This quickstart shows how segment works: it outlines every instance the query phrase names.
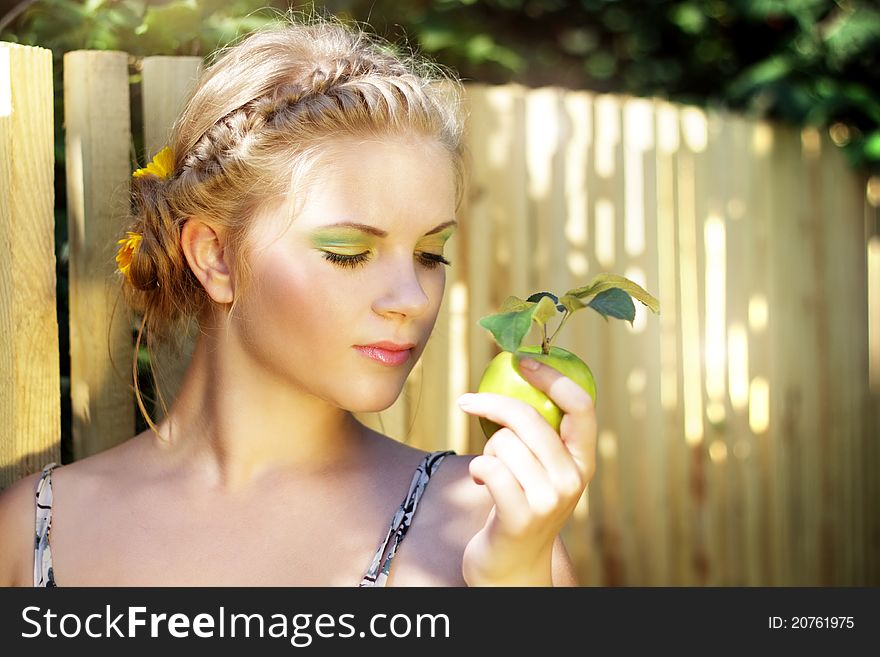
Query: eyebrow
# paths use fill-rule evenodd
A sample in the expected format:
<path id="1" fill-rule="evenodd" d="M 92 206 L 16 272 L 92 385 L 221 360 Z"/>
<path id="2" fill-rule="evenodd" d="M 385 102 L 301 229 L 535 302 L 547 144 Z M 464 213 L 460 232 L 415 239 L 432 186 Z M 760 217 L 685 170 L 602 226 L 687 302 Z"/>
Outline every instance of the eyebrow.
<path id="1" fill-rule="evenodd" d="M 369 225 L 353 222 L 342 222 L 321 227 L 323 228 L 351 228 L 377 236 L 383 238 L 387 236 L 387 232 L 378 228 Z M 454 220 L 442 223 L 429 231 L 425 235 L 430 235 L 438 233 L 448 226 L 457 226 L 458 222 Z"/>

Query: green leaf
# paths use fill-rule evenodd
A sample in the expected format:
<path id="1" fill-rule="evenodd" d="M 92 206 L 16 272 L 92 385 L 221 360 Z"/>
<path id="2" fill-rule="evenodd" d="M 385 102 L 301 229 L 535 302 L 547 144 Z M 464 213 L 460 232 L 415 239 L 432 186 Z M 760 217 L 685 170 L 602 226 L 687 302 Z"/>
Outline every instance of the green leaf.
<path id="1" fill-rule="evenodd" d="M 825 42 L 830 55 L 831 63 L 837 67 L 842 66 L 852 59 L 861 56 L 870 51 L 872 44 L 876 44 L 880 36 L 880 12 L 867 7 L 859 7 L 850 13 L 841 12 L 841 18 L 835 22 L 825 34 Z"/>
<path id="2" fill-rule="evenodd" d="M 865 155 L 869 158 L 875 160 L 880 160 L 880 130 L 877 130 L 867 137 L 863 149 Z"/>
<path id="3" fill-rule="evenodd" d="M 531 326 L 531 314 L 527 311 L 494 314 L 479 319 L 479 324 L 491 332 L 497 344 L 505 351 L 514 352 L 518 349 Z"/>
<path id="4" fill-rule="evenodd" d="M 560 306 L 562 306 L 562 310 L 568 310 L 570 314 L 588 306 L 577 297 L 570 294 L 566 294 L 560 298 Z"/>
<path id="5" fill-rule="evenodd" d="M 620 288 L 611 288 L 597 295 L 588 305 L 606 318 L 606 320 L 608 316 L 629 321 L 632 326 L 635 315 L 635 308 L 631 296 Z"/>
<path id="6" fill-rule="evenodd" d="M 505 351 L 514 352 L 518 350 L 529 330 L 533 321 L 542 326 L 556 314 L 556 306 L 549 297 L 543 296 L 538 303 L 530 302 L 523 302 L 515 297 L 508 297 L 504 304 L 508 307 L 520 307 L 520 310 L 514 310 L 486 316 L 479 320 L 479 325 L 491 332 L 497 344 Z"/>
<path id="7" fill-rule="evenodd" d="M 538 302 L 532 315 L 532 319 L 541 326 L 545 326 L 548 321 L 557 315 L 556 301 L 556 297 L 552 295 L 548 296 L 542 296 Z"/>
<path id="8" fill-rule="evenodd" d="M 629 279 L 615 274 L 602 273 L 598 275 L 586 286 L 569 290 L 565 296 L 572 296 L 582 300 L 598 295 L 612 288 L 618 288 L 639 301 L 657 315 L 660 311 L 659 301 L 640 286 Z"/>
<path id="9" fill-rule="evenodd" d="M 509 312 L 518 312 L 531 307 L 534 303 L 525 301 L 515 296 L 508 296 L 502 304 L 500 312 L 504 313 Z"/>
<path id="10" fill-rule="evenodd" d="M 550 292 L 540 292 L 530 295 L 527 299 L 527 301 L 532 302 L 537 302 L 543 297 L 548 297 L 552 299 L 554 303 L 558 302 L 558 298 Z"/>
<path id="11" fill-rule="evenodd" d="M 560 312 L 563 312 L 567 309 L 563 305 L 559 303 L 559 300 L 557 296 L 549 292 L 541 292 L 530 295 L 526 301 L 537 302 L 543 297 L 551 298 L 556 305 L 556 309 Z"/>

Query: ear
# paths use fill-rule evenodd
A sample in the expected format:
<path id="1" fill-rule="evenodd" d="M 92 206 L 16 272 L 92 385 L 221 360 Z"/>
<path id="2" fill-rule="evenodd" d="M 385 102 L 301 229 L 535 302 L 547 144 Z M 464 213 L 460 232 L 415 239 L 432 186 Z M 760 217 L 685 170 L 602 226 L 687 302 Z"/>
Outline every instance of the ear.
<path id="1" fill-rule="evenodd" d="M 188 264 L 211 298 L 218 303 L 232 303 L 234 289 L 229 264 L 225 258 L 225 251 L 222 232 L 218 232 L 213 226 L 196 217 L 191 217 L 184 225 L 181 232 L 181 245 Z"/>

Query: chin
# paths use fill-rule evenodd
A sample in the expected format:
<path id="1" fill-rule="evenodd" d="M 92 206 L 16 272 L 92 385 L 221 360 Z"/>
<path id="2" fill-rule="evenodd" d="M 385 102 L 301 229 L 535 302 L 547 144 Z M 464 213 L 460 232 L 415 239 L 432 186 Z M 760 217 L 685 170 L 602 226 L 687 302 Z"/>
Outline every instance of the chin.
<path id="1" fill-rule="evenodd" d="M 344 399 L 342 404 L 348 411 L 359 413 L 374 413 L 383 411 L 389 408 L 397 401 L 403 389 L 403 385 L 391 389 L 386 386 L 378 386 L 374 385 L 367 389 L 354 388 L 349 390 Z"/>

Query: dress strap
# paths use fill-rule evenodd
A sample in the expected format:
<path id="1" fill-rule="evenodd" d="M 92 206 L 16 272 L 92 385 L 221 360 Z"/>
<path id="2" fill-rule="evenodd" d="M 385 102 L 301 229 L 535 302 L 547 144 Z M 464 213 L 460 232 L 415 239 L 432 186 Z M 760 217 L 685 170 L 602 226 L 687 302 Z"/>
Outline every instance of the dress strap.
<path id="1" fill-rule="evenodd" d="M 434 452 L 427 454 L 417 468 L 412 479 L 408 493 L 393 517 L 389 530 L 383 542 L 379 547 L 366 574 L 361 581 L 360 587 L 384 587 L 390 571 L 391 564 L 400 544 L 407 532 L 412 522 L 419 501 L 431 477 L 447 455 L 456 453 L 452 450 Z M 391 540 L 391 548 L 386 559 L 382 563 L 382 557 L 388 545 Z"/>
<path id="2" fill-rule="evenodd" d="M 61 464 L 53 462 L 44 466 L 36 488 L 35 497 L 36 515 L 35 524 L 34 561 L 34 587 L 56 587 L 54 575 L 49 537 L 51 528 L 53 499 L 51 477 L 51 472 Z"/>

